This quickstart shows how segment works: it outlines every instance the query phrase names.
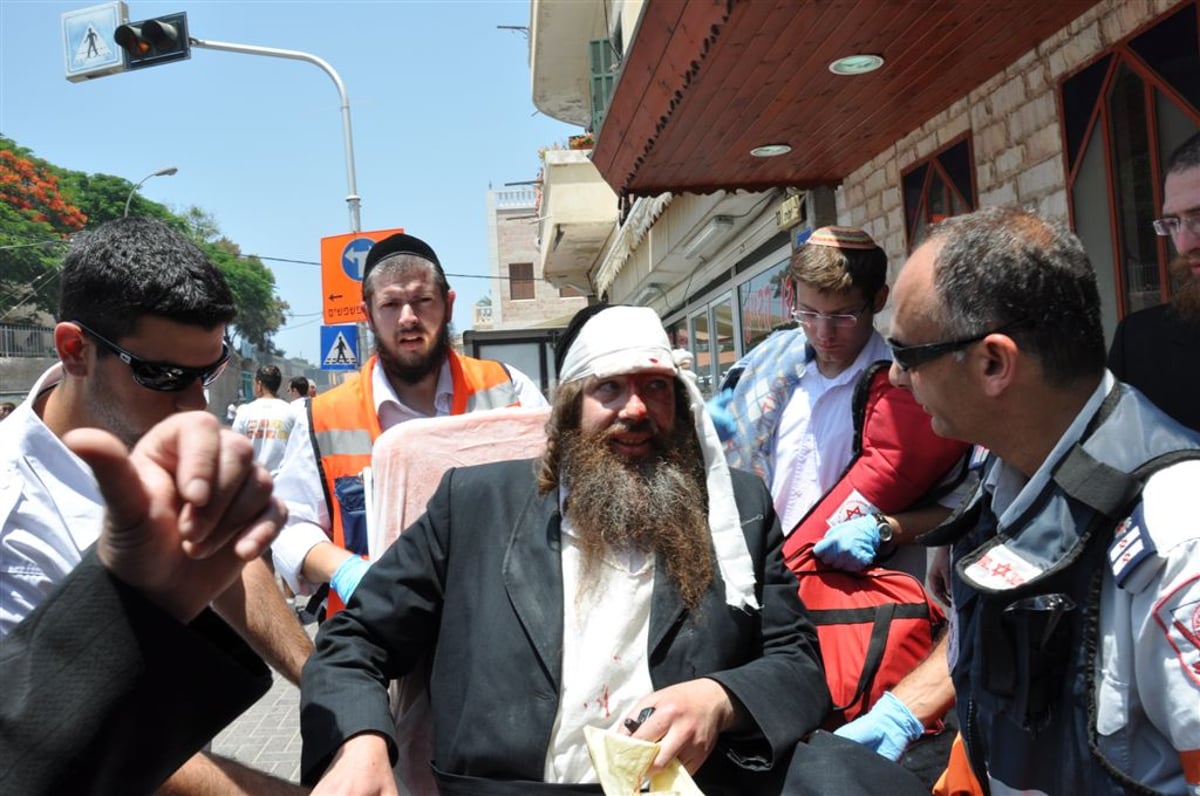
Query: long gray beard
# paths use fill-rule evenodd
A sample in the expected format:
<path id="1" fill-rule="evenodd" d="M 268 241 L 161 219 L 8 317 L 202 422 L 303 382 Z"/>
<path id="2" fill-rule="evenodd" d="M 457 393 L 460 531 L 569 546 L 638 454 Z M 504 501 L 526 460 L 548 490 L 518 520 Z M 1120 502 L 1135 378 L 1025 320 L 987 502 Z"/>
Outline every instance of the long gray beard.
<path id="1" fill-rule="evenodd" d="M 598 580 L 600 564 L 608 554 L 636 551 L 655 555 L 679 589 L 686 604 L 695 608 L 712 579 L 712 554 L 703 477 L 703 457 L 690 427 L 678 425 L 669 439 L 656 438 L 656 453 L 643 460 L 629 460 L 612 451 L 606 439 L 620 428 L 615 425 L 600 433 L 588 434 L 575 430 L 564 432 L 560 440 L 562 475 L 568 490 L 566 514 L 574 526 L 583 557 L 581 591 L 585 591 Z"/>

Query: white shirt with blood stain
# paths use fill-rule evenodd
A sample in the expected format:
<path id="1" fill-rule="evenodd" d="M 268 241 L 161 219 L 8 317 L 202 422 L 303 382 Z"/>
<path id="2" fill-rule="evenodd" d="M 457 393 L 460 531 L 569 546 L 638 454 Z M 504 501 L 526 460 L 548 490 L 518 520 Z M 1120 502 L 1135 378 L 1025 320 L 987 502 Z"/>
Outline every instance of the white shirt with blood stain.
<path id="1" fill-rule="evenodd" d="M 640 699 L 654 691 L 647 662 L 649 623 L 655 569 L 653 556 L 610 553 L 599 567 L 599 574 L 595 581 L 582 584 L 582 556 L 568 519 L 562 521 L 562 563 L 564 606 L 562 672 L 559 706 L 545 760 L 544 778 L 547 783 L 598 783 L 588 752 L 582 729 L 587 725 L 616 729 Z"/>

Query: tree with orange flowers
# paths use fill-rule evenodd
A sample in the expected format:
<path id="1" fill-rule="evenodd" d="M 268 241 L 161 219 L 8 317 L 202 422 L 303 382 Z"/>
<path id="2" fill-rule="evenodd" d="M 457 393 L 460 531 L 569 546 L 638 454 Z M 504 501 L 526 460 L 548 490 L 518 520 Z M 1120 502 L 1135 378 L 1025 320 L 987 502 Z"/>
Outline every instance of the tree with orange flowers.
<path id="1" fill-rule="evenodd" d="M 122 217 L 133 183 L 117 176 L 65 170 L 37 157 L 0 135 L 0 323 L 48 323 L 57 308 L 60 266 L 68 238 L 74 233 Z M 270 337 L 285 321 L 289 306 L 275 294 L 274 274 L 257 257 L 242 254 L 237 244 L 224 237 L 212 216 L 196 206 L 180 215 L 135 193 L 130 213 L 157 218 L 190 237 L 226 275 L 238 308 L 235 330 L 238 336 L 269 352 L 275 349 Z"/>
<path id="2" fill-rule="evenodd" d="M 0 300 L 0 317 L 10 321 L 30 321 L 35 319 L 39 311 L 53 313 L 58 293 L 58 266 L 64 246 L 69 235 L 83 228 L 88 219 L 61 189 L 59 177 L 50 166 L 16 147 L 13 141 L 0 137 L 0 282 L 4 298 Z"/>

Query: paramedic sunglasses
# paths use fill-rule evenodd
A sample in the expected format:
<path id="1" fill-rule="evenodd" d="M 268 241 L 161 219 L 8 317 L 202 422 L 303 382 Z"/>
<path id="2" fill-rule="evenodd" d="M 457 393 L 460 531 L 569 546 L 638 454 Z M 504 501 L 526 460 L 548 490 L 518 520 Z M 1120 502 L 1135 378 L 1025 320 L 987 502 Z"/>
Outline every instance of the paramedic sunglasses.
<path id="1" fill-rule="evenodd" d="M 143 359 L 131 353 L 94 331 L 79 321 L 71 321 L 128 365 L 131 370 L 134 381 L 145 388 L 162 392 L 179 392 L 188 388 L 198 379 L 204 387 L 211 385 L 223 372 L 229 361 L 231 353 L 228 340 L 223 341 L 222 353 L 219 359 L 210 365 L 198 368 L 178 365 L 166 362 L 154 362 Z"/>
<path id="2" fill-rule="evenodd" d="M 915 345 L 904 345 L 890 337 L 886 341 L 891 350 L 894 363 L 903 371 L 908 371 L 933 361 L 947 354 L 962 350 L 984 339 L 992 334 L 1008 332 L 1015 328 L 1026 324 L 1028 320 L 1020 320 L 968 337 L 955 340 Z"/>

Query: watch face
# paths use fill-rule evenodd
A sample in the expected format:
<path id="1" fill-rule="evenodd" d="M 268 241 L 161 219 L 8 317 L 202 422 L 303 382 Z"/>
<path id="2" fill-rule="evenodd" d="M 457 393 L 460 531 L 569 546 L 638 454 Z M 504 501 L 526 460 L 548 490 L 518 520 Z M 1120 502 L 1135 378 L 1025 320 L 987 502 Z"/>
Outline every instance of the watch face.
<path id="1" fill-rule="evenodd" d="M 875 518 L 876 520 L 880 543 L 884 544 L 892 541 L 893 537 L 893 531 L 891 526 L 882 514 L 877 514 Z"/>

